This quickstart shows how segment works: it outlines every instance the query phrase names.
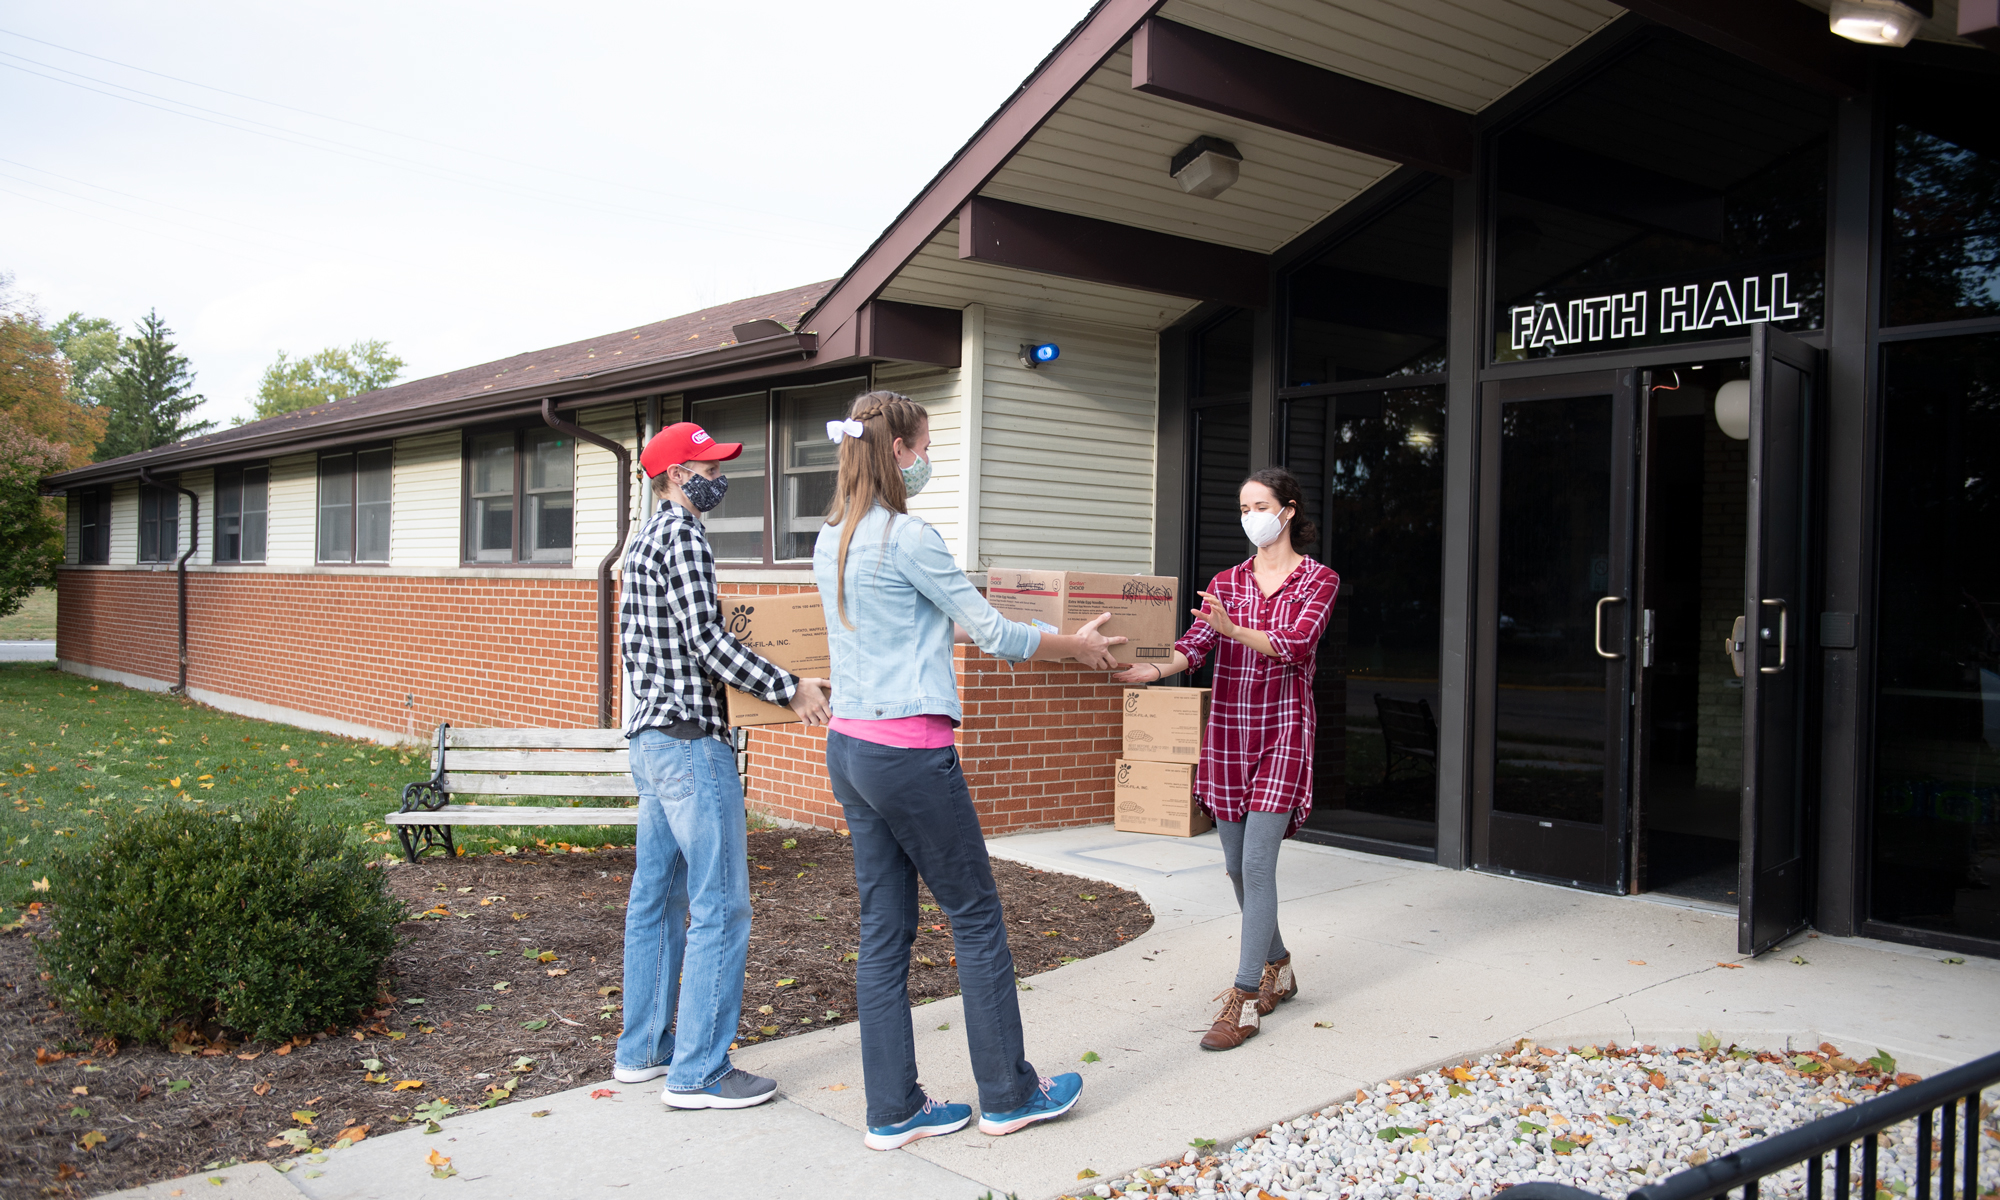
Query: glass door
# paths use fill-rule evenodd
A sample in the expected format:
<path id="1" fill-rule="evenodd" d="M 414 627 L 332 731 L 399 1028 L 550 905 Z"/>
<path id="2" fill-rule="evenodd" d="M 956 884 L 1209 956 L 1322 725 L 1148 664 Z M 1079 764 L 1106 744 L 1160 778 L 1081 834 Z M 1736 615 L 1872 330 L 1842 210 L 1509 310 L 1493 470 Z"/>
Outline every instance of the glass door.
<path id="1" fill-rule="evenodd" d="M 1479 660 L 1474 770 L 1474 864 L 1482 868 L 1614 891 L 1624 887 L 1632 664 L 1632 542 L 1637 391 L 1632 370 L 1496 382 L 1482 387 Z"/>

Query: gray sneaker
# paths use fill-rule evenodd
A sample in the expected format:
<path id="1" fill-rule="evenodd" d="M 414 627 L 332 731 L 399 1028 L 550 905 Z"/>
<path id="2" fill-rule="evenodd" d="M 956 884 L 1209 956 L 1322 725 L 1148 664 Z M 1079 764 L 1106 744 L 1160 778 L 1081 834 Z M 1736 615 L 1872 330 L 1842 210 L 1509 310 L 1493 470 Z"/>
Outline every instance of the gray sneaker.
<path id="1" fill-rule="evenodd" d="M 756 1075 L 733 1067 L 728 1073 L 707 1088 L 693 1091 L 662 1090 L 662 1100 L 667 1106 L 680 1109 L 722 1108 L 727 1109 L 747 1108 L 766 1102 L 777 1094 L 777 1086 L 774 1080 Z"/>

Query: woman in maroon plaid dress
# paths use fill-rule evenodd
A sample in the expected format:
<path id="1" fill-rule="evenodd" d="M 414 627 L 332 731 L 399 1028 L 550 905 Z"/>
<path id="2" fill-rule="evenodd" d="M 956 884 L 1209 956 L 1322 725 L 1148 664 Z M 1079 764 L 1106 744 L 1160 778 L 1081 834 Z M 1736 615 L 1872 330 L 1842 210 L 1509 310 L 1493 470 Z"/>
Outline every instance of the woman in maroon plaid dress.
<path id="1" fill-rule="evenodd" d="M 1251 559 L 1216 576 L 1168 665 L 1139 664 L 1113 677 L 1119 683 L 1146 684 L 1201 665 L 1213 651 L 1216 662 L 1208 728 L 1195 780 L 1195 793 L 1216 822 L 1228 872 L 1244 918 L 1236 980 L 1216 998 L 1224 1004 L 1200 1045 L 1209 1050 L 1230 1050 L 1258 1032 L 1260 1018 L 1297 993 L 1291 960 L 1277 928 L 1275 870 L 1279 846 L 1301 826 L 1311 809 L 1316 718 L 1312 689 L 1317 645 L 1331 612 L 1340 582 L 1336 573 L 1301 552 L 1317 538 L 1316 528 L 1300 516 L 1303 496 L 1296 478 L 1281 468 L 1256 471 L 1239 489 L 1242 528 L 1258 549 Z"/>

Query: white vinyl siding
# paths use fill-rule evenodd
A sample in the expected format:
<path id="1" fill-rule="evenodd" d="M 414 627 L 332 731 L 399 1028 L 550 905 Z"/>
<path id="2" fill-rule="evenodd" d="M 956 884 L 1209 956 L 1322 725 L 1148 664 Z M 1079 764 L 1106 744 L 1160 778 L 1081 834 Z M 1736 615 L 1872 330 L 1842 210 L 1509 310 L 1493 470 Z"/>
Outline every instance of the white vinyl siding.
<path id="1" fill-rule="evenodd" d="M 924 405 L 930 419 L 932 478 L 922 493 L 910 502 L 910 511 L 937 527 L 954 557 L 965 570 L 977 570 L 976 565 L 965 561 L 961 526 L 964 452 L 962 377 L 961 370 L 916 364 L 880 364 L 874 368 L 874 389 L 896 391 Z"/>
<path id="2" fill-rule="evenodd" d="M 317 454 L 310 453 L 275 458 L 270 461 L 266 564 L 271 567 L 310 567 L 316 564 L 317 503 Z"/>
<path id="3" fill-rule="evenodd" d="M 617 533 L 616 522 L 618 475 L 617 460 L 610 452 L 579 438 L 576 444 L 574 487 L 574 532 L 572 566 L 581 573 L 594 577 L 598 562 L 611 550 Z M 622 444 L 632 456 L 635 472 L 634 494 L 640 489 L 636 474 L 638 420 L 633 403 L 626 402 L 564 415 L 589 431 Z M 636 522 L 627 533 L 637 533 Z"/>
<path id="4" fill-rule="evenodd" d="M 461 542 L 462 435 L 458 430 L 396 440 L 392 478 L 392 527 L 390 565 L 394 567 L 455 567 L 460 564 Z"/>
<path id="5" fill-rule="evenodd" d="M 112 565 L 130 566 L 137 562 L 139 510 L 139 485 L 135 480 L 115 484 L 112 490 L 111 517 L 111 535 L 109 544 L 108 563 Z"/>
<path id="6" fill-rule="evenodd" d="M 986 317 L 986 369 L 980 473 L 980 558 L 989 565 L 1143 572 L 1152 570 L 1157 414 L 1157 337 L 1149 332 L 1061 322 L 990 308 Z M 1062 349 L 1058 361 L 1033 370 L 1020 365 L 1018 349 L 1022 342 L 1055 341 Z"/>

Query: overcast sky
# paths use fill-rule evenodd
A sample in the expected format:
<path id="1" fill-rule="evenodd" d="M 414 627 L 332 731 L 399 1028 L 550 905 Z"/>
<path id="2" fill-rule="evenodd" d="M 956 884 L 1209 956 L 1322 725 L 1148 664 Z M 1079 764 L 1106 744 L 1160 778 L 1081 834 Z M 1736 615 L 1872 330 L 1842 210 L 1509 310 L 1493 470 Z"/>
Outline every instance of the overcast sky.
<path id="1" fill-rule="evenodd" d="M 1002 8 L 933 0 L 856 0 L 852 3 L 661 4 L 66 3 L 0 5 L 0 109 L 8 113 L 0 157 L 0 266 L 51 320 L 76 309 L 129 327 L 151 307 L 173 328 L 217 420 L 246 413 L 260 373 L 281 349 L 296 355 L 366 337 L 389 340 L 411 379 L 840 274 L 1087 10 L 1087 0 L 1012 0 Z"/>

